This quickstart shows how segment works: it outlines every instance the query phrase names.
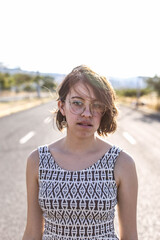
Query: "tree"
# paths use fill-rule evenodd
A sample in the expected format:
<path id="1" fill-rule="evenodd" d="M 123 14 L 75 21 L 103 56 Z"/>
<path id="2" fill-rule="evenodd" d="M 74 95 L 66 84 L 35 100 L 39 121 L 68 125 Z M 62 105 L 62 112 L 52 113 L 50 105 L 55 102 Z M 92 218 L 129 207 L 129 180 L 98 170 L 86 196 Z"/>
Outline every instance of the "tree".
<path id="1" fill-rule="evenodd" d="M 42 76 L 39 75 L 39 72 L 37 72 L 36 76 L 32 78 L 33 82 L 36 84 L 37 96 L 39 98 L 41 97 L 41 93 L 40 95 L 41 90 L 41 86 L 43 82 L 42 81 Z"/>
<path id="2" fill-rule="evenodd" d="M 28 83 L 32 81 L 32 76 L 28 74 L 18 73 L 13 75 L 14 80 L 14 84 L 16 88 L 16 92 L 18 92 L 20 87 L 23 86 L 27 85 Z"/>
<path id="3" fill-rule="evenodd" d="M 153 78 L 149 78 L 146 80 L 148 87 L 149 87 L 155 91 L 155 93 L 156 91 L 159 97 L 160 97 L 160 76 L 159 78 L 156 74 Z"/>
<path id="4" fill-rule="evenodd" d="M 43 83 L 42 88 L 45 88 L 46 90 L 53 91 L 56 87 L 57 86 L 55 82 L 53 81 L 55 81 L 53 77 L 49 76 L 44 76 L 43 79 Z"/>
<path id="5" fill-rule="evenodd" d="M 39 97 L 41 97 L 40 92 L 41 94 L 41 90 L 46 90 L 50 91 L 51 90 L 52 92 L 54 88 L 55 90 L 56 84 L 54 81 L 54 78 L 50 76 L 43 76 L 39 74 L 39 72 L 36 73 L 38 74 L 34 77 L 33 78 L 33 82 L 36 83 L 37 95 Z"/>
<path id="6" fill-rule="evenodd" d="M 2 91 L 5 87 L 5 81 L 4 74 L 2 73 L 0 73 L 0 88 Z"/>
<path id="7" fill-rule="evenodd" d="M 32 79 L 31 75 L 27 74 L 19 73 L 15 74 L 12 76 L 14 77 L 16 86 L 22 86 L 20 85 L 25 84 L 31 81 Z"/>
<path id="8" fill-rule="evenodd" d="M 8 73 L 0 73 L 0 90 L 9 90 L 14 84 L 14 80 L 12 76 Z"/>

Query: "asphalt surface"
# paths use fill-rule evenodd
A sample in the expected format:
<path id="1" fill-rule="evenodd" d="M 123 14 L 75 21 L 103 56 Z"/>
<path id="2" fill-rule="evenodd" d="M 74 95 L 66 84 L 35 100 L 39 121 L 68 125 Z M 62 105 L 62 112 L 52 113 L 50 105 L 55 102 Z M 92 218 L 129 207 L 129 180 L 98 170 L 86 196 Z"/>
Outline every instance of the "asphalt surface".
<path id="1" fill-rule="evenodd" d="M 26 221 L 26 188 L 25 177 L 26 159 L 30 152 L 38 146 L 54 141 L 63 136 L 64 135 L 53 127 L 52 114 L 49 112 L 56 106 L 54 101 L 6 117 L 0 118 L 0 198 L 0 239 L 7 240 L 18 240 L 22 239 Z M 159 145 L 160 141 L 160 120 L 159 116 L 146 114 L 126 107 L 120 107 L 120 115 L 118 121 L 118 131 L 106 139 L 112 143 L 119 146 L 129 153 L 135 160 L 139 182 L 138 209 L 138 214 L 137 218 L 138 222 L 138 227 L 139 239 L 152 240 L 160 240 L 160 185 L 160 149 Z"/>

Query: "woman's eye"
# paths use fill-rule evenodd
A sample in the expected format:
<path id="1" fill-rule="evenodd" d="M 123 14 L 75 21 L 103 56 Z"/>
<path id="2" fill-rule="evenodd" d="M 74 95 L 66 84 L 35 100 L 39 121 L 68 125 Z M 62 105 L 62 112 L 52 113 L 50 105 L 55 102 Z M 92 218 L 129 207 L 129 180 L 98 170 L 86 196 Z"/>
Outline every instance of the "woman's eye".
<path id="1" fill-rule="evenodd" d="M 73 101 L 72 104 L 76 106 L 83 106 L 83 102 L 79 101 Z"/>
<path id="2" fill-rule="evenodd" d="M 102 107 L 100 103 L 94 103 L 93 106 L 95 109 L 98 109 Z"/>
<path id="3" fill-rule="evenodd" d="M 94 103 L 93 105 L 93 109 L 95 109 L 97 111 L 102 112 L 100 113 L 105 112 L 105 105 L 101 103 Z"/>

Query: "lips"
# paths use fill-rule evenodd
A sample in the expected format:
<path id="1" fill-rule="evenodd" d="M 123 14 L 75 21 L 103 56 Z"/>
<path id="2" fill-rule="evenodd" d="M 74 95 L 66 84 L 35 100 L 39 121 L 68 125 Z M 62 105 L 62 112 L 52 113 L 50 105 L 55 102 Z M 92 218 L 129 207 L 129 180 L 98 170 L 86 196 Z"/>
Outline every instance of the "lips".
<path id="1" fill-rule="evenodd" d="M 88 127 L 86 126 L 91 127 L 94 126 L 89 122 L 84 121 L 82 122 L 78 122 L 77 124 L 81 126 L 85 126 Z"/>

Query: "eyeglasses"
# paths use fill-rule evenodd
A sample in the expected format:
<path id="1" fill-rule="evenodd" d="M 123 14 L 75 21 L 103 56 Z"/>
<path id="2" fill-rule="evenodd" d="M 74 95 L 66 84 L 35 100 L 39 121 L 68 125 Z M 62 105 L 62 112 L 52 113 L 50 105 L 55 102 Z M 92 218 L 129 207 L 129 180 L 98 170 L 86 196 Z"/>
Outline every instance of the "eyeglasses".
<path id="1" fill-rule="evenodd" d="M 81 114 L 85 111 L 86 107 L 85 101 L 77 99 L 71 99 L 70 101 L 69 99 L 70 109 L 73 114 Z M 106 111 L 106 107 L 105 104 L 102 103 L 96 100 L 89 104 L 89 108 L 92 115 L 95 116 L 103 116 Z"/>

